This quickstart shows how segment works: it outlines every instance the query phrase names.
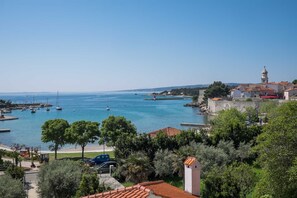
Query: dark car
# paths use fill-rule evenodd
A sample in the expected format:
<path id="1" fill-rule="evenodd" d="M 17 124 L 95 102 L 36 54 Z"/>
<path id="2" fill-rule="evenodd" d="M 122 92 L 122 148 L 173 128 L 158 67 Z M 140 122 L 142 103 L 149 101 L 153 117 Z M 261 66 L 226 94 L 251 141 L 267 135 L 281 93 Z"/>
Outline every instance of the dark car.
<path id="1" fill-rule="evenodd" d="M 111 166 L 116 167 L 117 165 L 116 161 L 107 161 L 109 162 L 105 162 L 101 164 L 97 167 L 96 168 L 97 172 L 101 174 L 104 173 L 109 173 L 110 171 Z"/>
<path id="2" fill-rule="evenodd" d="M 103 154 L 96 156 L 97 157 L 91 159 L 88 161 L 87 162 L 90 166 L 97 165 L 99 165 L 105 162 L 110 161 L 110 158 L 108 154 Z"/>

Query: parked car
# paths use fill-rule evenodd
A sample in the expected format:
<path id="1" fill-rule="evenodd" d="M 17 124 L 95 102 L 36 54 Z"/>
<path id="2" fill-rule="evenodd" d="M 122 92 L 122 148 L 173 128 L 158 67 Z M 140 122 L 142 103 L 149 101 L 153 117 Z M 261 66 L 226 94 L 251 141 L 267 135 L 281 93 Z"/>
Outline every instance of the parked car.
<path id="1" fill-rule="evenodd" d="M 105 173 L 109 173 L 110 171 L 110 166 L 116 167 L 117 165 L 116 161 L 108 161 L 106 162 L 105 162 L 101 164 L 97 167 L 95 168 L 99 174 Z"/>
<path id="2" fill-rule="evenodd" d="M 103 163 L 104 162 L 110 161 L 110 156 L 107 154 L 103 154 L 96 156 L 97 157 L 91 159 L 87 161 L 87 164 L 91 165 L 89 166 L 99 165 Z"/>

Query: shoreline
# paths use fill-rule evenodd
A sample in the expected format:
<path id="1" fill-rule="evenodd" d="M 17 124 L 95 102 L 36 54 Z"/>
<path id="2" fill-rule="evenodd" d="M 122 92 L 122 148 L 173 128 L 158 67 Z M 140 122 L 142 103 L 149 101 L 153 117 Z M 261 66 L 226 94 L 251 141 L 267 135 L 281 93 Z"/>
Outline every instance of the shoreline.
<path id="1" fill-rule="evenodd" d="M 103 145 L 87 145 L 85 148 L 84 152 L 86 153 L 93 152 L 113 151 L 114 149 L 113 147 L 109 147 L 105 146 L 104 150 L 103 147 Z M 74 147 L 64 148 L 63 148 L 57 151 L 57 153 L 81 153 L 82 151 L 80 146 L 72 146 Z M 0 149 L 8 151 L 14 151 L 10 148 L 11 147 L 3 144 L 0 144 Z M 40 153 L 54 153 L 54 151 L 46 150 L 41 150 Z"/>

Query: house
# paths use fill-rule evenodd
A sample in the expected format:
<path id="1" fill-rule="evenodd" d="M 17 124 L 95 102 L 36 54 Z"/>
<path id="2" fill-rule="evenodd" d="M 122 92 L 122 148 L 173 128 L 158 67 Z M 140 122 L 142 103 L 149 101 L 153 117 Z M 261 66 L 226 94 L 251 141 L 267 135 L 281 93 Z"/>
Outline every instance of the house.
<path id="1" fill-rule="evenodd" d="M 156 181 L 145 182 L 129 187 L 124 188 L 96 194 L 82 197 L 85 198 L 196 198 L 200 196 L 200 173 L 201 167 L 199 163 L 196 158 L 192 157 L 188 157 L 184 162 L 185 170 L 184 187 L 185 191 L 181 189 L 171 185 L 167 183 L 162 180 Z"/>
<path id="2" fill-rule="evenodd" d="M 154 137 L 156 137 L 158 133 L 163 132 L 168 136 L 174 136 L 181 133 L 181 130 L 175 128 L 169 127 L 161 129 L 155 131 L 149 132 L 148 135 L 153 138 Z"/>
<path id="3" fill-rule="evenodd" d="M 297 97 L 297 88 L 290 88 L 292 89 L 285 90 L 284 94 L 285 100 L 289 100 L 296 99 Z"/>

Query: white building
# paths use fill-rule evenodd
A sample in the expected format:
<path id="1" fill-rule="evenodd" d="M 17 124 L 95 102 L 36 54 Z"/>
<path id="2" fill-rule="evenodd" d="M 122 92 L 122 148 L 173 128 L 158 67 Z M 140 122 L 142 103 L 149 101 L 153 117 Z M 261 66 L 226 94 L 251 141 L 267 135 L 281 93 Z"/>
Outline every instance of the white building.
<path id="1" fill-rule="evenodd" d="M 292 100 L 293 98 L 296 99 L 297 97 L 297 88 L 292 88 L 287 90 L 284 92 L 285 101 L 286 100 Z"/>
<path id="2" fill-rule="evenodd" d="M 185 160 L 184 165 L 184 187 L 185 191 L 190 193 L 196 196 L 200 196 L 200 176 L 201 166 L 197 159 L 194 157 L 189 157 Z"/>

